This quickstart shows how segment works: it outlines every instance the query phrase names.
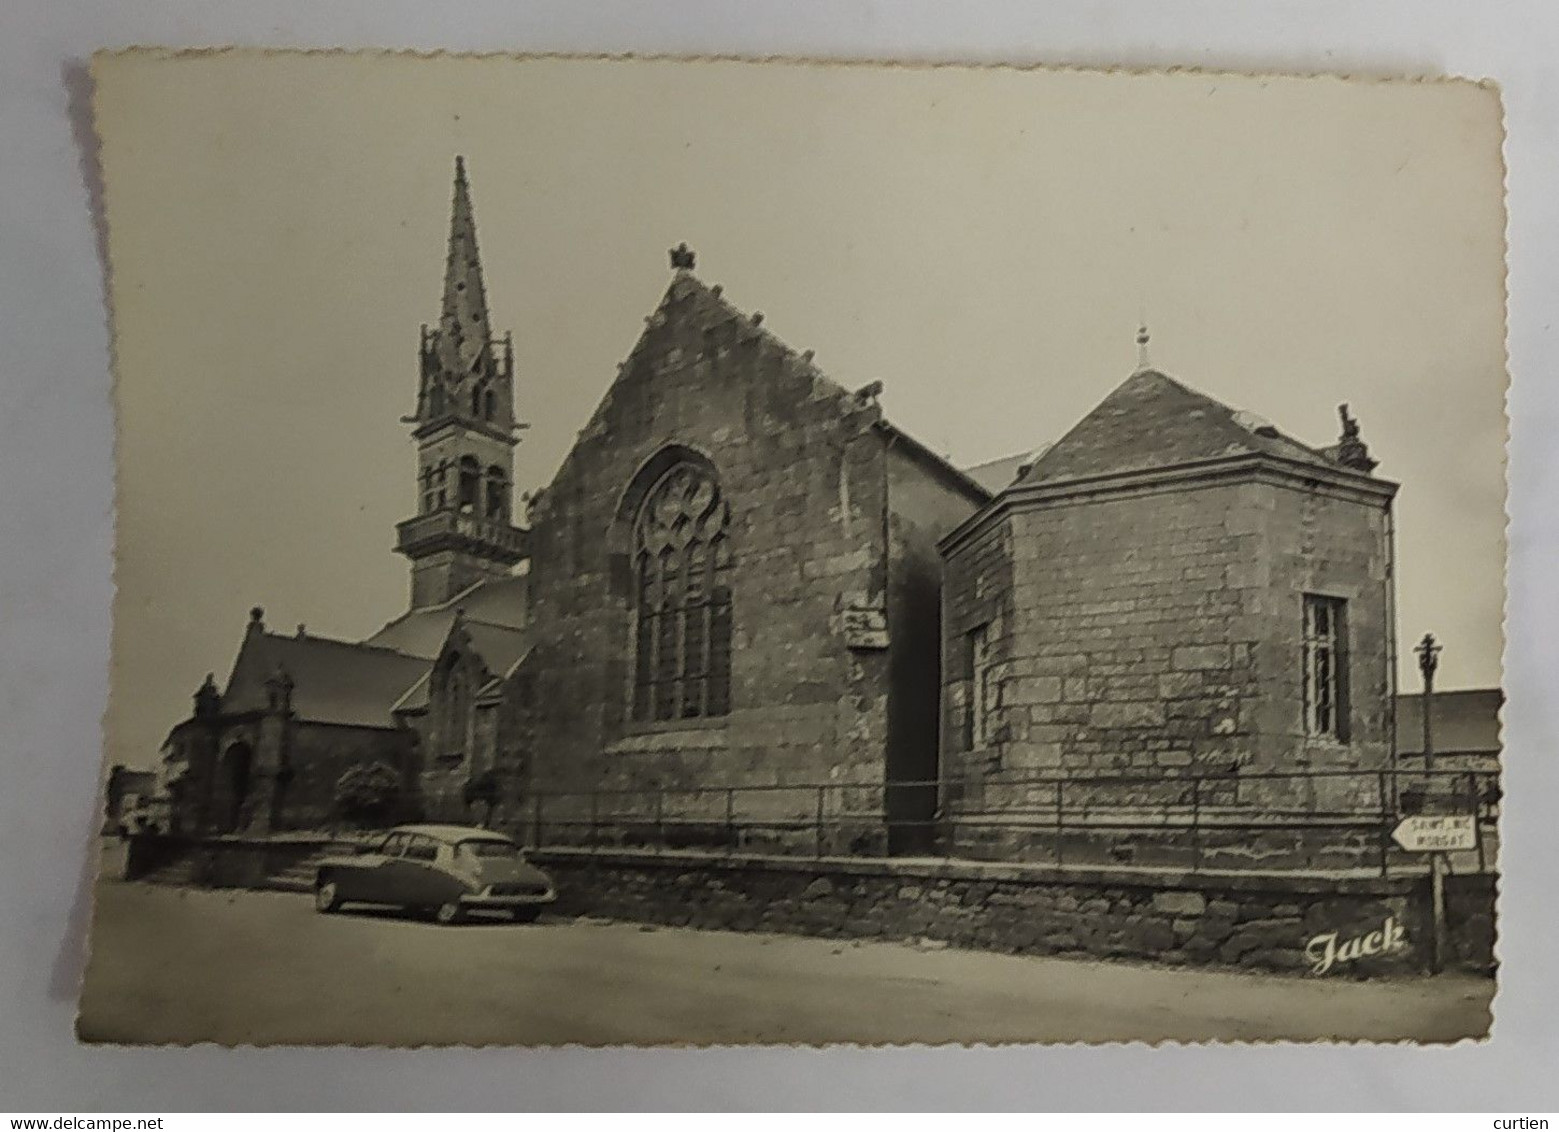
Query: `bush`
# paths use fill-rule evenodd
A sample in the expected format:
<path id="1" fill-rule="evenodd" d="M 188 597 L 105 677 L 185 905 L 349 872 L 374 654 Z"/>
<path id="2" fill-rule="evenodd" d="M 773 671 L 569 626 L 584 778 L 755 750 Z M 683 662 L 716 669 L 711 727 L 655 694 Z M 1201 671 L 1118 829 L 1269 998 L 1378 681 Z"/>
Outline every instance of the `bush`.
<path id="1" fill-rule="evenodd" d="M 362 828 L 387 825 L 401 793 L 401 776 L 396 769 L 382 762 L 359 764 L 348 769 L 337 781 L 335 789 L 335 804 L 337 813 L 346 820 Z"/>

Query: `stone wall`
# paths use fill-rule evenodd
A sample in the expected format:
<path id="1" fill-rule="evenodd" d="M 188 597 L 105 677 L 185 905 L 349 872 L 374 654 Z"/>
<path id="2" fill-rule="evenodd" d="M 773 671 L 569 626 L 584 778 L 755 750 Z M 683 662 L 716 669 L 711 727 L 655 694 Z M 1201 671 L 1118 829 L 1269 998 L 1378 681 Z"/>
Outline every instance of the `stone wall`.
<path id="1" fill-rule="evenodd" d="M 808 356 L 793 351 L 688 273 L 679 274 L 554 479 L 530 509 L 537 718 L 525 793 L 619 789 L 623 805 L 658 805 L 691 818 L 707 817 L 724 804 L 723 792 L 699 794 L 705 784 L 769 787 L 741 801 L 775 819 L 813 815 L 815 795 L 797 785 L 826 782 L 863 789 L 833 791 L 830 806 L 880 815 L 892 677 L 887 647 L 851 644 L 849 611 L 887 613 L 886 438 L 876 402 L 847 392 L 823 376 Z M 679 452 L 712 469 L 730 509 L 732 641 L 730 711 L 722 717 L 643 722 L 630 719 L 632 669 L 632 525 L 643 480 Z M 589 801 L 580 797 L 573 820 L 583 820 Z"/>
<path id="2" fill-rule="evenodd" d="M 952 776 L 975 784 L 991 809 L 1013 809 L 1035 801 L 1019 779 L 1116 777 L 1139 779 L 1141 796 L 1104 785 L 1098 805 L 1163 804 L 1176 798 L 1174 779 L 1207 779 L 1203 804 L 1301 809 L 1358 809 L 1378 802 L 1371 774 L 1320 781 L 1305 771 L 1369 772 L 1387 767 L 1392 707 L 1388 673 L 1388 522 L 1379 498 L 1250 472 L 1238 477 L 1020 498 L 949 551 L 945 608 L 947 760 Z M 1308 592 L 1347 600 L 1348 727 L 1345 742 L 1308 738 L 1303 722 L 1303 601 Z M 970 749 L 968 640 L 984 624 L 992 650 L 986 718 L 989 744 Z M 1253 775 L 1290 772 L 1293 779 L 1255 779 Z M 956 794 L 950 801 L 953 813 L 970 808 Z"/>
<path id="3" fill-rule="evenodd" d="M 1216 485 L 1197 489 L 1096 497 L 1015 509 L 997 554 L 978 546 L 956 553 L 949 569 L 949 632 L 964 638 L 986 612 L 976 595 L 1001 589 L 1003 572 L 1010 575 L 1011 603 L 992 643 L 997 702 L 988 708 L 994 741 L 989 750 L 971 752 L 972 770 L 1013 777 L 1060 773 L 1072 776 L 1225 772 L 1239 765 L 1254 744 L 1252 708 L 1258 689 L 1251 654 L 1260 637 L 1257 594 L 1227 585 L 1227 574 L 1262 553 L 1257 536 L 1237 526 L 1255 504 L 1246 485 Z"/>
<path id="4" fill-rule="evenodd" d="M 547 850 L 533 856 L 558 882 L 560 912 L 707 929 L 788 932 L 848 938 L 918 939 L 1011 953 L 1151 960 L 1171 964 L 1221 965 L 1297 974 L 1313 973 L 1330 940 L 1338 956 L 1326 975 L 1341 977 L 1415 972 L 1429 963 L 1426 878 L 1349 879 L 1079 869 L 1065 870 L 958 862 L 829 859 L 811 862 L 752 856 L 720 858 L 688 853 L 643 854 Z M 1452 951 L 1463 968 L 1485 971 L 1491 960 L 1469 914 L 1452 921 L 1459 934 Z M 1384 954 L 1354 955 L 1361 944 L 1383 930 L 1399 940 L 1401 946 Z"/>
<path id="5" fill-rule="evenodd" d="M 125 881 L 151 880 L 216 888 L 271 888 L 282 874 L 329 852 L 350 855 L 356 851 L 356 841 L 319 836 L 189 838 L 145 835 L 130 838 L 124 866 Z"/>
<path id="6" fill-rule="evenodd" d="M 1425 876 L 1339 877 L 1112 868 L 1057 868 L 947 860 L 828 857 L 807 860 L 760 855 L 546 848 L 529 854 L 558 884 L 557 916 L 581 915 L 706 929 L 795 933 L 845 938 L 915 940 L 1012 953 L 1147 960 L 1172 964 L 1227 966 L 1311 975 L 1330 947 L 1335 961 L 1324 974 L 1339 977 L 1417 972 L 1429 964 L 1428 880 Z M 196 838 L 141 835 L 130 838 L 124 877 L 214 887 L 299 888 L 299 871 L 325 853 L 351 854 L 370 834 L 334 838 L 301 836 Z M 1465 875 L 1447 877 L 1448 968 L 1478 972 L 1493 970 L 1495 876 Z M 1380 949 L 1387 936 L 1400 946 Z"/>
<path id="7" fill-rule="evenodd" d="M 409 772 L 416 738 L 413 732 L 403 729 L 354 727 L 294 722 L 288 733 L 288 776 L 281 786 L 277 828 L 296 830 L 320 829 L 336 821 L 335 786 L 341 775 L 354 766 L 379 762 L 406 774 L 405 793 L 400 808 L 390 816 L 392 820 L 404 820 L 418 815 Z"/>
<path id="8" fill-rule="evenodd" d="M 1389 664 L 1391 655 L 1389 514 L 1379 499 L 1285 483 L 1257 484 L 1248 489 L 1254 507 L 1240 520 L 1255 530 L 1262 551 L 1228 579 L 1263 598 L 1254 610 L 1259 628 L 1252 659 L 1261 694 L 1251 723 L 1261 742 L 1250 749 L 1251 770 L 1377 770 L 1389 766 L 1395 701 Z M 1346 599 L 1348 725 L 1344 742 L 1315 739 L 1304 734 L 1302 679 L 1303 598 L 1306 593 Z"/>

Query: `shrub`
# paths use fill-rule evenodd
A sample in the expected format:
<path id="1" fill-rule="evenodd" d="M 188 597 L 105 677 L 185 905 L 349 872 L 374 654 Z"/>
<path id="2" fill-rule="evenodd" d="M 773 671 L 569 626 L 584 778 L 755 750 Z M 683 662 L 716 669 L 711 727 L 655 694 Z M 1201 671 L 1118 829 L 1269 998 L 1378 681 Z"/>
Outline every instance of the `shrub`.
<path id="1" fill-rule="evenodd" d="M 394 811 L 401 792 L 401 777 L 398 771 L 383 762 L 357 764 L 345 771 L 337 781 L 335 789 L 335 803 L 337 814 L 361 828 L 386 825 Z"/>

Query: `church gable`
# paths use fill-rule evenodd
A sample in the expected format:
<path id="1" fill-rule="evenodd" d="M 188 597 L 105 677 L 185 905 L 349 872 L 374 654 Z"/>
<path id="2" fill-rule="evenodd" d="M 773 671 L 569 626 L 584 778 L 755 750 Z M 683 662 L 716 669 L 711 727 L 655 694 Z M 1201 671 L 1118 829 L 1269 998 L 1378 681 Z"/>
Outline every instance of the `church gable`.
<path id="1" fill-rule="evenodd" d="M 762 431 L 780 422 L 812 423 L 830 416 L 855 421 L 882 418 L 874 397 L 881 386 L 853 394 L 829 378 L 814 364 L 812 351 L 795 351 L 765 327 L 762 312 L 745 313 L 730 304 L 719 285 L 706 285 L 688 269 L 677 273 L 587 424 L 580 432 L 577 448 L 597 441 L 620 446 L 651 433 L 667 408 L 679 412 L 696 407 L 680 402 L 707 393 L 726 403 L 721 409 L 735 409 L 748 431 Z M 734 420 L 714 425 L 729 434 Z"/>
<path id="2" fill-rule="evenodd" d="M 880 621 L 888 591 L 888 443 L 874 386 L 854 395 L 820 374 L 809 353 L 797 353 L 764 329 L 761 315 L 740 313 L 720 292 L 682 266 L 554 479 L 530 507 L 532 626 L 537 653 L 538 775 L 559 786 L 678 780 L 695 758 L 709 780 L 823 779 L 835 771 L 881 778 L 887 677 L 886 653 L 850 648 L 851 610 Z"/>

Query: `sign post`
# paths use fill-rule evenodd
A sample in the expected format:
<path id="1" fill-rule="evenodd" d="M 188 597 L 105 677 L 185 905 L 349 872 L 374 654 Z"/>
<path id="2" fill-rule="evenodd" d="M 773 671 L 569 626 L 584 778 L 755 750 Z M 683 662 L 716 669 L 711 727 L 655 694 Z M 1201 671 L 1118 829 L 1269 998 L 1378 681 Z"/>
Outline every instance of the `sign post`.
<path id="1" fill-rule="evenodd" d="M 1415 647 L 1424 684 L 1422 708 L 1423 750 L 1425 779 L 1424 794 L 1427 799 L 1432 794 L 1434 762 L 1432 723 L 1432 713 L 1434 678 L 1442 648 L 1431 633 L 1426 633 L 1420 643 Z M 1443 850 L 1433 850 L 1430 860 L 1431 896 L 1433 927 L 1433 946 L 1431 960 L 1431 974 L 1439 974 L 1443 966 L 1447 937 L 1444 892 L 1444 862 Z"/>
<path id="2" fill-rule="evenodd" d="M 1406 851 L 1438 853 L 1476 849 L 1476 833 L 1474 816 L 1469 813 L 1452 814 L 1423 814 L 1406 817 L 1392 830 L 1391 838 Z"/>

